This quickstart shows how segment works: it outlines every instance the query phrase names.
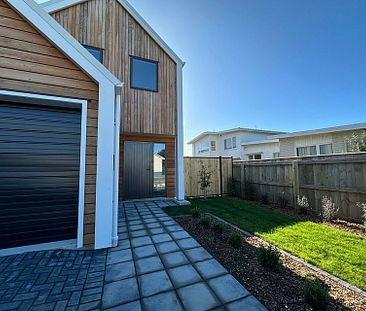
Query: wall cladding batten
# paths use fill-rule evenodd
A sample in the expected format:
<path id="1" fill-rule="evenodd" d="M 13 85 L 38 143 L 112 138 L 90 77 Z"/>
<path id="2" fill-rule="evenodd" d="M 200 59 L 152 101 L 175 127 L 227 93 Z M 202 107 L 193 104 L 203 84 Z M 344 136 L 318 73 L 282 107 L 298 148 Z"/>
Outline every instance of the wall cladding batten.
<path id="1" fill-rule="evenodd" d="M 84 232 L 84 245 L 94 244 L 95 200 L 96 152 L 97 123 L 98 107 L 98 86 L 83 72 L 19 15 L 2 0 L 0 2 L 0 89 L 60 96 L 88 99 L 88 107 L 86 161 L 86 170 Z"/>

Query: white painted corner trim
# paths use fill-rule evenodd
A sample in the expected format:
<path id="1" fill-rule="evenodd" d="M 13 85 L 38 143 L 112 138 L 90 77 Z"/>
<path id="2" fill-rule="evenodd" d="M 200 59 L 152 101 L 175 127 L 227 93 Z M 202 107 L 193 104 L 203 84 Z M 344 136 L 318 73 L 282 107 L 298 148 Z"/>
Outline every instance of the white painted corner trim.
<path id="1" fill-rule="evenodd" d="M 83 247 L 83 238 L 84 216 L 84 205 L 85 183 L 85 169 L 86 147 L 87 119 L 87 101 L 85 100 L 63 97 L 29 93 L 16 91 L 0 90 L 0 99 L 12 100 L 16 102 L 32 104 L 32 99 L 37 99 L 37 104 L 60 107 L 72 107 L 81 108 L 81 121 L 80 144 L 79 155 L 80 153 L 79 168 L 79 185 L 78 208 L 78 218 L 77 237 L 75 245 L 70 245 L 69 241 L 67 245 L 73 248 L 79 248 Z M 38 245 L 40 249 L 43 244 L 46 248 L 50 245 L 53 247 L 57 242 L 53 242 L 51 243 L 44 243 Z M 24 246 L 16 249 L 20 249 L 27 250 L 27 247 L 31 249 L 33 246 Z"/>
<path id="2" fill-rule="evenodd" d="M 185 199 L 184 180 L 184 138 L 183 115 L 183 64 L 177 64 L 176 73 L 176 83 L 177 91 L 176 89 L 177 97 L 177 126 L 176 131 L 177 129 L 176 150 L 176 173 L 177 197 L 178 201 L 182 201 Z"/>

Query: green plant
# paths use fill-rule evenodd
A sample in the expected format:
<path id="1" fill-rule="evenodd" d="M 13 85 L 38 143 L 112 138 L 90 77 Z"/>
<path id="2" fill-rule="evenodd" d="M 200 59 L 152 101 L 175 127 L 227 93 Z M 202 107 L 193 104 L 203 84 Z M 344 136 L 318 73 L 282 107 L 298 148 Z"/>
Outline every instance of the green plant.
<path id="1" fill-rule="evenodd" d="M 306 302 L 315 309 L 320 310 L 326 310 L 328 306 L 330 301 L 330 297 L 328 288 L 318 279 L 317 278 L 313 278 L 311 279 L 307 279 L 304 286 L 304 297 Z"/>
<path id="2" fill-rule="evenodd" d="M 244 198 L 248 200 L 255 200 L 257 198 L 257 194 L 256 189 L 253 184 L 249 183 L 250 182 L 245 182 L 244 187 Z"/>
<path id="3" fill-rule="evenodd" d="M 278 267 L 281 261 L 280 258 L 280 253 L 278 249 L 276 247 L 272 246 L 267 247 L 261 246 L 257 251 L 257 258 L 260 264 L 265 267 L 272 269 L 274 269 Z"/>
<path id="4" fill-rule="evenodd" d="M 261 203 L 265 205 L 267 205 L 269 202 L 268 194 L 266 193 L 262 195 L 261 198 Z"/>
<path id="5" fill-rule="evenodd" d="M 201 215 L 201 209 L 200 209 L 197 207 L 196 207 L 192 209 L 192 213 L 191 214 L 193 218 L 199 218 Z"/>
<path id="6" fill-rule="evenodd" d="M 202 161 L 201 163 L 201 168 L 198 174 L 199 179 L 200 189 L 203 193 L 205 199 L 206 199 L 208 194 L 208 190 L 210 187 L 212 183 L 211 181 L 211 177 L 212 173 L 207 169 L 203 163 Z"/>
<path id="7" fill-rule="evenodd" d="M 364 203 L 358 202 L 357 205 L 361 210 L 363 219 L 363 221 L 365 229 L 366 229 L 366 203 Z"/>
<path id="8" fill-rule="evenodd" d="M 366 151 L 366 130 L 361 131 L 363 132 L 353 132 L 351 136 L 346 138 L 346 143 L 349 150 L 349 151 L 354 152 L 362 152 Z"/>
<path id="9" fill-rule="evenodd" d="M 323 198 L 322 196 L 322 210 L 320 214 L 321 219 L 324 221 L 330 221 L 334 219 L 335 219 L 338 214 L 339 210 L 339 206 L 336 207 L 335 203 L 333 202 L 331 197 L 324 196 Z"/>
<path id="10" fill-rule="evenodd" d="M 199 223 L 203 226 L 207 228 L 211 227 L 211 220 L 208 216 L 204 215 L 206 216 L 201 217 L 201 219 Z"/>
<path id="11" fill-rule="evenodd" d="M 219 234 L 223 233 L 224 229 L 224 225 L 222 223 L 218 222 L 214 222 L 212 226 L 212 230 L 213 229 L 215 233 Z"/>
<path id="12" fill-rule="evenodd" d="M 239 233 L 235 232 L 233 232 L 229 237 L 229 241 L 230 245 L 234 247 L 235 248 L 239 248 L 242 244 L 242 237 Z"/>
<path id="13" fill-rule="evenodd" d="M 307 214 L 309 210 L 309 203 L 307 197 L 305 195 L 301 197 L 299 194 L 297 197 L 297 204 L 300 209 L 300 212 L 304 214 Z"/>
<path id="14" fill-rule="evenodd" d="M 285 192 L 281 192 L 281 193 L 278 199 L 278 206 L 283 209 L 287 208 L 288 202 L 288 200 L 286 196 Z"/>

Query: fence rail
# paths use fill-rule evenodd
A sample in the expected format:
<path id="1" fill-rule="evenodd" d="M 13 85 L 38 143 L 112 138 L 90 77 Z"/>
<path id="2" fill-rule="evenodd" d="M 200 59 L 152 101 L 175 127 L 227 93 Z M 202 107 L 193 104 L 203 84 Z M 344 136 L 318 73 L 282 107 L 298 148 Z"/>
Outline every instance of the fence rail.
<path id="1" fill-rule="evenodd" d="M 198 197 L 203 196 L 203 192 L 200 188 L 199 177 L 199 172 L 203 164 L 211 173 L 211 180 L 212 184 L 208 189 L 208 195 L 211 196 L 224 195 L 229 193 L 229 184 L 232 179 L 233 165 L 232 167 L 233 161 L 231 157 L 184 157 L 185 181 L 185 197 Z"/>
<path id="2" fill-rule="evenodd" d="M 360 153 L 356 154 L 343 154 L 326 156 L 295 158 L 288 158 L 268 160 L 250 161 L 233 161 L 233 177 L 236 182 L 235 191 L 237 196 L 244 198 L 248 198 L 253 195 L 258 199 L 265 194 L 271 202 L 278 202 L 280 198 L 285 198 L 290 206 L 296 207 L 297 195 L 306 196 L 313 211 L 320 213 L 322 208 L 321 201 L 323 196 L 331 197 L 333 201 L 339 208 L 339 217 L 343 219 L 355 221 L 359 222 L 362 221 L 362 213 L 357 203 L 366 201 L 366 153 Z"/>

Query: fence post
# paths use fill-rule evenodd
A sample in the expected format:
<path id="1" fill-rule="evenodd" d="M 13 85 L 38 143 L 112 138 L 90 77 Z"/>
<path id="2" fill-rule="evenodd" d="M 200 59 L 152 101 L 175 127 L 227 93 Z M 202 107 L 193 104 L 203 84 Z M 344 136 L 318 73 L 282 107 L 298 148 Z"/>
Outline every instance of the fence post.
<path id="1" fill-rule="evenodd" d="M 223 187 L 222 180 L 222 158 L 223 157 L 219 156 L 219 172 L 220 182 L 219 180 L 220 184 L 219 182 L 220 191 L 220 195 L 222 198 L 223 194 L 223 190 L 222 187 L 223 189 L 222 185 Z"/>
<path id="2" fill-rule="evenodd" d="M 241 198 L 244 198 L 245 188 L 246 177 L 245 170 L 245 164 L 243 163 L 239 164 L 241 165 L 240 176 L 240 187 L 241 185 L 240 190 L 241 190 L 240 192 Z"/>
<path id="3" fill-rule="evenodd" d="M 298 197 L 300 193 L 299 184 L 299 162 L 298 160 L 294 160 L 292 163 L 293 180 L 292 184 L 293 192 L 293 204 L 295 211 L 298 207 L 297 206 L 297 197 Z"/>

